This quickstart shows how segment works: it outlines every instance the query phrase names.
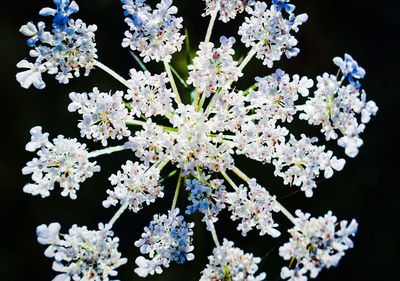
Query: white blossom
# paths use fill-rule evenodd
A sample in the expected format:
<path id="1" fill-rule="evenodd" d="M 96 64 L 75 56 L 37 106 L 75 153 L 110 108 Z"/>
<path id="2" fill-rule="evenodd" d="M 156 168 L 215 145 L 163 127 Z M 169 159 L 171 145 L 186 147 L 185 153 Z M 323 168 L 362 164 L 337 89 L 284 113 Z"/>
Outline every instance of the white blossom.
<path id="1" fill-rule="evenodd" d="M 131 88 L 127 90 L 127 94 L 123 97 L 130 102 L 130 115 L 139 117 L 143 115 L 147 117 L 159 115 L 163 115 L 173 112 L 172 101 L 175 95 L 171 90 L 167 88 L 166 83 L 169 81 L 165 73 L 158 75 L 152 75 L 147 71 L 143 72 L 132 69 L 130 71 L 130 78 L 127 82 Z"/>
<path id="2" fill-rule="evenodd" d="M 53 267 L 54 271 L 61 272 L 53 280 L 61 281 L 80 280 L 109 281 L 109 276 L 116 276 L 118 271 L 114 270 L 127 262 L 127 258 L 121 258 L 121 253 L 117 250 L 120 238 L 112 237 L 114 233 L 103 226 L 105 225 L 99 224 L 99 230 L 88 230 L 86 226 L 80 227 L 73 225 L 69 230 L 68 234 L 60 234 L 60 223 L 52 223 L 47 226 L 43 224 L 37 227 L 37 235 L 39 244 L 49 245 L 45 252 L 45 257 L 54 258 Z"/>
<path id="3" fill-rule="evenodd" d="M 200 281 L 226 280 L 239 281 L 260 281 L 265 279 L 266 275 L 264 272 L 256 276 L 256 271 L 259 269 L 257 264 L 261 262 L 261 258 L 252 256 L 254 254 L 245 253 L 240 249 L 234 246 L 233 242 L 224 239 L 223 244 L 213 249 L 213 255 L 208 257 L 209 261 L 201 276 Z"/>
<path id="4" fill-rule="evenodd" d="M 297 16 L 291 13 L 289 19 L 285 19 L 280 9 L 276 5 L 272 5 L 269 10 L 266 3 L 257 1 L 253 7 L 247 7 L 246 11 L 250 14 L 250 18 L 246 17 L 244 23 L 240 26 L 238 34 L 242 36 L 241 41 L 246 44 L 247 47 L 253 47 L 256 51 L 256 56 L 264 61 L 262 63 L 270 68 L 273 66 L 273 62 L 280 60 L 282 54 L 285 54 L 288 59 L 299 54 L 299 49 L 296 47 L 297 41 L 294 36 L 289 32 L 293 31 L 298 32 L 298 26 L 305 22 L 309 17 L 305 14 L 301 14 Z"/>
<path id="5" fill-rule="evenodd" d="M 222 92 L 230 88 L 231 83 L 236 81 L 243 75 L 238 67 L 238 63 L 231 58 L 234 53 L 234 51 L 232 47 L 235 41 L 234 37 L 227 38 L 223 36 L 219 39 L 221 44 L 220 48 L 214 48 L 214 44 L 201 42 L 196 56 L 193 60 L 193 64 L 188 66 L 189 71 L 189 76 L 187 82 L 188 84 L 192 84 L 200 90 L 200 91 L 205 93 L 207 97 L 216 92 L 220 88 Z"/>
<path id="6" fill-rule="evenodd" d="M 224 194 L 226 198 L 224 203 L 228 205 L 228 210 L 232 212 L 231 217 L 233 221 L 240 219 L 241 221 L 237 228 L 241 232 L 243 236 L 246 236 L 248 231 L 252 230 L 255 227 L 260 230 L 260 235 L 265 235 L 266 233 L 274 237 L 278 237 L 281 233 L 275 228 L 279 225 L 273 221 L 272 214 L 274 212 L 279 212 L 280 210 L 276 204 L 276 200 L 275 196 L 271 196 L 266 189 L 255 182 L 257 181 L 253 178 L 248 183 L 249 189 L 241 184 L 235 192 L 228 193 Z"/>
<path id="7" fill-rule="evenodd" d="M 61 83 L 67 84 L 73 76 L 72 72 L 76 77 L 80 76 L 80 69 L 84 68 L 86 77 L 94 66 L 94 61 L 97 57 L 96 45 L 94 41 L 94 33 L 97 29 L 97 25 L 91 25 L 87 26 L 81 19 L 74 20 L 69 18 L 71 14 L 80 10 L 75 1 L 70 2 L 65 0 L 53 2 L 57 5 L 57 9 L 49 8 L 45 8 L 41 10 L 40 14 L 44 16 L 53 16 L 53 28 L 50 32 L 45 30 L 45 26 L 44 22 L 39 22 L 37 27 L 31 22 L 21 27 L 20 32 L 25 35 L 30 37 L 27 41 L 28 46 L 33 48 L 29 53 L 31 57 L 35 58 L 35 62 L 30 64 L 27 60 L 23 60 L 16 65 L 20 68 L 28 68 L 30 69 L 17 74 L 17 79 L 20 83 L 22 87 L 27 88 L 32 84 L 38 89 L 42 89 L 46 86 L 40 75 L 45 72 L 49 74 L 56 75 L 56 79 Z"/>
<path id="8" fill-rule="evenodd" d="M 210 14 L 220 13 L 219 19 L 225 23 L 235 18 L 238 13 L 242 13 L 246 7 L 254 4 L 255 0 L 205 0 L 206 10 L 203 16 L 212 15 Z"/>
<path id="9" fill-rule="evenodd" d="M 336 266 L 346 250 L 353 247 L 353 243 L 349 236 L 354 236 L 357 230 L 358 223 L 353 219 L 350 224 L 345 220 L 337 222 L 337 218 L 329 211 L 324 217 L 315 218 L 311 217 L 309 213 L 303 214 L 300 210 L 296 210 L 295 227 L 288 230 L 291 235 L 289 241 L 279 248 L 279 255 L 286 260 L 294 260 L 291 267 L 283 267 L 281 271 L 281 278 L 292 281 L 307 280 L 306 275 L 308 271 L 311 278 L 315 278 L 323 268 L 329 268 L 332 266 Z"/>
<path id="10" fill-rule="evenodd" d="M 118 202 L 122 205 L 129 204 L 129 209 L 136 213 L 143 208 L 144 202 L 148 205 L 153 202 L 154 202 L 157 197 L 163 197 L 163 187 L 158 184 L 160 170 L 154 166 L 149 168 L 137 162 L 134 163 L 128 160 L 125 165 L 122 165 L 122 171 L 118 171 L 117 174 L 114 174 L 109 177 L 111 184 L 115 186 L 114 190 L 107 190 L 108 198 L 103 202 L 103 206 L 107 208 L 111 205 L 116 205 Z"/>
<path id="11" fill-rule="evenodd" d="M 89 93 L 82 93 L 82 94 L 73 92 L 69 94 L 71 101 L 67 109 L 72 112 L 76 111 L 83 116 L 77 127 L 80 128 L 81 136 L 96 141 L 101 141 L 102 145 L 106 147 L 108 138 L 116 139 L 121 139 L 130 135 L 130 132 L 125 123 L 128 118 L 128 111 L 123 102 L 122 98 L 124 93 L 121 91 L 117 91 L 111 95 L 110 94 L 101 92 L 96 87 Z"/>
<path id="12" fill-rule="evenodd" d="M 86 145 L 78 143 L 76 139 L 66 139 L 61 135 L 54 139 L 52 144 L 48 139 L 48 133 L 42 133 L 42 129 L 39 125 L 30 130 L 32 136 L 31 141 L 26 146 L 27 151 L 35 152 L 38 148 L 37 154 L 38 158 L 34 158 L 25 165 L 21 172 L 25 175 L 30 174 L 34 183 L 25 184 L 23 191 L 35 195 L 40 195 L 43 197 L 48 197 L 56 182 L 63 188 L 61 196 L 69 196 L 72 200 L 77 198 L 76 192 L 79 188 L 79 184 L 92 176 L 94 172 L 100 171 L 100 167 L 96 165 L 96 162 L 90 162 L 88 158 L 89 154 L 86 149 Z"/>
<path id="13" fill-rule="evenodd" d="M 142 0 L 122 0 L 126 18 L 125 21 L 129 27 L 129 31 L 126 31 L 122 44 L 123 47 L 129 47 L 140 52 L 140 56 L 144 57 L 144 63 L 151 60 L 162 61 L 164 60 L 168 62 L 171 60 L 171 54 L 181 50 L 181 46 L 185 37 L 178 32 L 182 27 L 183 18 L 174 16 L 178 11 L 175 6 L 172 6 L 172 0 L 161 0 L 153 10 Z"/>

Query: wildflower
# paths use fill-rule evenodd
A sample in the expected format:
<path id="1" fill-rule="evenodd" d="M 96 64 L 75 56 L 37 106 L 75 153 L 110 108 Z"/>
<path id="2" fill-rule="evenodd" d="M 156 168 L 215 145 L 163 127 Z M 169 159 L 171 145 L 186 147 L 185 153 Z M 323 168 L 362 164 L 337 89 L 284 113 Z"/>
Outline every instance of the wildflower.
<path id="1" fill-rule="evenodd" d="M 197 51 L 197 56 L 193 60 L 193 64 L 188 66 L 189 71 L 189 76 L 187 82 L 188 84 L 192 84 L 200 90 L 200 91 L 205 93 L 207 97 L 214 93 L 219 89 L 222 91 L 228 90 L 232 82 L 236 81 L 244 74 L 239 70 L 237 62 L 233 60 L 232 55 L 235 53 L 232 47 L 235 41 L 234 37 L 227 38 L 223 36 L 220 38 L 221 48 L 214 48 L 214 44 L 201 42 L 199 47 L 199 51 Z"/>
<path id="2" fill-rule="evenodd" d="M 49 245 L 45 252 L 46 257 L 55 259 L 53 263 L 53 271 L 62 272 L 53 279 L 58 281 L 81 280 L 103 280 L 108 281 L 110 276 L 116 276 L 118 272 L 114 270 L 127 262 L 127 258 L 121 258 L 121 254 L 117 250 L 119 242 L 119 238 L 113 237 L 113 232 L 105 228 L 103 224 L 99 224 L 99 230 L 88 230 L 86 226 L 80 227 L 73 225 L 69 230 L 68 234 L 63 234 L 59 233 L 61 227 L 59 223 L 52 223 L 47 226 L 43 224 L 37 227 L 37 232 L 38 242 L 43 245 Z"/>
<path id="3" fill-rule="evenodd" d="M 344 251 L 353 247 L 353 243 L 349 237 L 356 234 L 358 223 L 353 219 L 350 224 L 344 220 L 337 223 L 337 219 L 330 211 L 323 217 L 315 218 L 311 218 L 309 213 L 304 214 L 299 210 L 296 211 L 297 218 L 295 218 L 295 226 L 287 231 L 292 235 L 289 241 L 279 248 L 279 254 L 283 259 L 287 260 L 291 259 L 295 261 L 294 268 L 282 267 L 281 274 L 282 279 L 287 279 L 291 281 L 300 280 L 307 280 L 306 275 L 308 271 L 311 278 L 315 278 L 323 268 L 329 268 L 337 265 L 341 257 L 345 254 Z"/>
<path id="4" fill-rule="evenodd" d="M 154 202 L 157 197 L 163 197 L 163 187 L 158 184 L 160 170 L 154 166 L 149 168 L 137 162 L 134 163 L 128 160 L 125 165 L 122 165 L 122 172 L 118 170 L 117 174 L 114 174 L 109 177 L 111 184 L 115 186 L 114 190 L 107 190 L 108 198 L 103 202 L 103 206 L 107 208 L 111 205 L 116 205 L 119 201 L 121 205 L 129 204 L 129 209 L 136 213 L 143 208 L 144 202 L 148 205 L 153 202 Z"/>
<path id="5" fill-rule="evenodd" d="M 148 71 L 142 72 L 131 68 L 130 73 L 131 78 L 127 81 L 130 87 L 124 97 L 128 101 L 130 101 L 130 110 L 129 115 L 132 117 L 139 117 L 143 115 L 147 117 L 159 115 L 163 115 L 173 112 L 172 100 L 175 95 L 171 90 L 167 88 L 166 84 L 168 80 L 165 73 L 158 75 L 151 75 Z"/>
<path id="6" fill-rule="evenodd" d="M 256 52 L 256 57 L 263 60 L 263 64 L 271 68 L 274 61 L 280 60 L 282 54 L 285 54 L 288 59 L 299 54 L 299 49 L 296 47 L 297 41 L 294 36 L 289 33 L 292 31 L 298 32 L 298 26 L 305 22 L 309 17 L 305 14 L 301 14 L 297 16 L 290 14 L 289 19 L 285 19 L 280 11 L 279 6 L 273 5 L 268 10 L 266 3 L 257 1 L 253 7 L 247 7 L 246 11 L 250 14 L 250 18 L 246 17 L 244 23 L 240 26 L 238 34 L 242 36 L 241 40 L 248 47 L 250 46 L 254 48 Z"/>
<path id="7" fill-rule="evenodd" d="M 225 194 L 225 199 L 224 203 L 228 205 L 228 210 L 232 212 L 231 217 L 233 221 L 238 219 L 242 220 L 236 229 L 241 231 L 243 236 L 246 236 L 248 231 L 255 227 L 260 230 L 260 235 L 264 235 L 267 233 L 273 237 L 277 237 L 281 234 L 275 228 L 279 225 L 273 221 L 272 214 L 274 212 L 280 212 L 275 202 L 275 196 L 271 196 L 264 188 L 257 184 L 255 179 L 251 179 L 248 183 L 249 189 L 242 185 L 241 184 L 235 192 Z"/>
<path id="8" fill-rule="evenodd" d="M 193 233 L 192 229 L 195 223 L 185 223 L 183 216 L 179 216 L 179 209 L 178 208 L 168 211 L 168 215 L 154 215 L 153 219 L 148 227 L 145 228 L 141 238 L 135 242 L 135 246 L 140 248 L 140 252 L 143 254 L 149 254 L 150 260 L 140 256 L 136 259 L 136 263 L 139 267 L 134 270 L 140 277 L 145 277 L 149 274 L 153 275 L 155 273 L 160 274 L 162 270 L 161 266 L 168 267 L 170 262 L 174 261 L 178 263 L 183 263 L 187 260 L 189 261 L 194 259 L 194 255 L 190 253 L 194 248 L 192 244 L 192 237 Z"/>
<path id="9" fill-rule="evenodd" d="M 121 91 L 117 91 L 112 95 L 100 92 L 95 86 L 92 92 L 79 94 L 74 92 L 70 93 L 69 96 L 72 102 L 69 104 L 68 109 L 71 112 L 77 111 L 81 114 L 83 119 L 78 124 L 82 137 L 93 138 L 94 141 L 101 141 L 102 145 L 106 147 L 108 138 L 116 139 L 121 139 L 130 135 L 130 132 L 126 125 L 126 121 L 128 118 L 128 110 L 126 109 L 122 99 L 124 93 Z"/>
<path id="10" fill-rule="evenodd" d="M 209 261 L 201 276 L 200 281 L 224 280 L 241 281 L 260 281 L 265 279 L 266 275 L 264 272 L 256 276 L 255 275 L 258 268 L 257 264 L 262 260 L 258 257 L 253 257 L 253 255 L 248 253 L 244 253 L 241 249 L 234 247 L 234 243 L 224 238 L 223 244 L 214 248 L 213 255 L 208 257 Z"/>
<path id="11" fill-rule="evenodd" d="M 235 18 L 238 13 L 242 13 L 246 7 L 254 4 L 255 0 L 223 0 L 225 1 L 219 0 L 205 0 L 206 10 L 203 14 L 204 17 L 208 15 L 215 14 L 219 12 L 220 14 L 219 19 L 225 23 Z"/>
<path id="12" fill-rule="evenodd" d="M 345 54 L 344 57 L 344 61 L 343 59 L 339 57 L 335 57 L 333 60 L 334 64 L 338 66 L 342 72 L 344 77 L 347 77 L 352 84 L 354 85 L 358 85 L 358 84 L 354 82 L 353 78 L 357 79 L 361 79 L 364 78 L 366 72 L 365 71 L 362 67 L 358 66 L 358 64 L 349 54 Z"/>
<path id="13" fill-rule="evenodd" d="M 202 221 L 206 223 L 207 230 L 212 231 L 213 225 L 218 219 L 218 215 L 221 210 L 225 207 L 224 197 L 226 192 L 225 187 L 222 180 L 214 179 L 208 182 L 209 176 L 201 175 L 200 180 L 196 179 L 186 181 L 186 189 L 190 192 L 188 200 L 193 204 L 187 206 L 186 214 L 191 214 L 198 211 L 204 214 Z"/>
<path id="14" fill-rule="evenodd" d="M 71 72 L 77 77 L 80 76 L 80 69 L 84 68 L 86 77 L 94 66 L 94 61 L 97 57 L 97 52 L 94 41 L 94 33 L 97 29 L 96 25 L 87 25 L 80 19 L 75 20 L 68 18 L 71 14 L 77 12 L 79 8 L 75 1 L 61 0 L 53 0 L 58 9 L 44 8 L 39 12 L 43 16 L 54 16 L 53 25 L 53 29 L 51 32 L 45 31 L 45 23 L 39 22 L 37 27 L 31 22 L 21 27 L 20 32 L 25 35 L 30 37 L 27 41 L 28 46 L 33 48 L 29 53 L 31 57 L 35 58 L 35 63 L 30 63 L 26 60 L 20 61 L 16 66 L 20 68 L 29 68 L 30 70 L 18 73 L 16 76 L 22 87 L 27 88 L 32 84 L 39 89 L 43 89 L 45 85 L 40 75 L 45 72 L 55 75 L 57 80 L 61 83 L 66 84 L 73 76 Z"/>
<path id="15" fill-rule="evenodd" d="M 182 27 L 183 18 L 174 16 L 178 11 L 176 7 L 172 6 L 172 0 L 162 0 L 157 4 L 156 9 L 153 10 L 143 1 L 122 0 L 126 18 L 125 21 L 129 27 L 129 31 L 125 31 L 125 37 L 122 43 L 123 47 L 129 47 L 133 50 L 139 50 L 140 56 L 144 57 L 144 63 L 152 60 L 169 62 L 171 59 L 171 55 L 177 51 L 181 50 L 181 46 L 185 37 L 178 32 Z"/>
<path id="16" fill-rule="evenodd" d="M 40 195 L 44 198 L 50 196 L 50 191 L 54 189 L 54 185 L 57 181 L 63 189 L 61 196 L 69 196 L 72 200 L 77 198 L 76 192 L 79 188 L 79 184 L 92 176 L 94 172 L 100 171 L 100 167 L 95 164 L 97 163 L 88 161 L 89 154 L 86 149 L 86 145 L 78 143 L 76 139 L 66 139 L 61 135 L 54 139 L 52 143 L 48 141 L 48 133 L 42 133 L 42 129 L 39 125 L 31 129 L 31 141 L 26 146 L 27 151 L 33 152 L 39 149 L 37 153 L 39 158 L 34 158 L 26 164 L 22 171 L 23 175 L 32 174 L 31 178 L 35 183 L 26 184 L 22 190 L 33 195 Z"/>

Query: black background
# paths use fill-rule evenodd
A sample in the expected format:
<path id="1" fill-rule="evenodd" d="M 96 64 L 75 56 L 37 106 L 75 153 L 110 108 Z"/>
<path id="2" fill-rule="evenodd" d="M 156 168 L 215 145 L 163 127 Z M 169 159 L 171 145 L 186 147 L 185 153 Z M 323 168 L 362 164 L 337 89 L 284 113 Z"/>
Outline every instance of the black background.
<path id="1" fill-rule="evenodd" d="M 283 185 L 281 180 L 273 177 L 273 168 L 240 158 L 236 159 L 238 165 L 279 197 L 284 205 L 293 212 L 297 207 L 318 217 L 330 210 L 340 219 L 356 218 L 359 223 L 359 231 L 354 239 L 355 247 L 347 252 L 337 267 L 322 271 L 316 280 L 400 280 L 397 266 L 400 248 L 397 228 L 399 221 L 399 157 L 398 150 L 399 74 L 398 68 L 399 1 L 370 2 L 364 1 L 309 0 L 295 1 L 297 14 L 307 12 L 310 20 L 304 24 L 297 35 L 301 53 L 290 60 L 285 59 L 274 65 L 291 74 L 299 74 L 314 78 L 324 72 L 337 73 L 331 58 L 350 53 L 368 73 L 362 83 L 368 98 L 374 100 L 379 107 L 378 115 L 372 119 L 363 135 L 364 143 L 357 158 L 348 160 L 343 171 L 334 175 L 332 179 L 320 181 L 312 199 L 306 199 L 302 193 L 286 196 L 295 190 Z M 68 92 L 90 91 L 95 85 L 103 91 L 123 89 L 121 85 L 99 70 L 93 70 L 89 77 L 74 79 L 67 85 L 60 85 L 52 76 L 44 75 L 47 87 L 43 90 L 21 88 L 15 78 L 17 61 L 28 57 L 29 48 L 25 44 L 26 37 L 18 32 L 20 26 L 28 22 L 49 21 L 38 16 L 41 7 L 54 6 L 51 0 L 23 1 L 3 1 L 0 12 L 2 104 L 2 149 L 0 167 L 2 183 L 1 202 L 1 227 L 0 274 L 2 280 L 50 280 L 57 274 L 50 269 L 52 261 L 43 255 L 44 247 L 36 242 L 35 230 L 37 225 L 57 221 L 62 224 L 62 231 L 66 232 L 72 224 L 87 225 L 89 229 L 95 229 L 98 222 L 108 222 L 117 208 L 104 209 L 100 203 L 106 198 L 105 190 L 110 187 L 107 177 L 133 156 L 128 151 L 97 159 L 103 170 L 82 184 L 76 201 L 61 197 L 59 188 L 53 191 L 50 197 L 43 199 L 22 192 L 22 188 L 31 178 L 21 175 L 21 168 L 34 156 L 23 148 L 29 140 L 29 129 L 39 124 L 53 138 L 60 134 L 80 139 L 77 126 L 78 115 L 67 112 Z M 139 68 L 127 50 L 120 46 L 126 27 L 120 2 L 115 0 L 80 0 L 80 12 L 73 18 L 81 18 L 88 24 L 98 24 L 96 38 L 99 60 L 126 77 L 130 67 Z M 267 272 L 267 280 L 279 280 L 280 267 L 286 264 L 278 255 L 278 247 L 288 239 L 285 231 L 290 225 L 282 215 L 275 216 L 283 235 L 279 238 L 259 237 L 256 231 L 250 232 L 247 237 L 241 237 L 236 230 L 237 222 L 231 223 L 225 211 L 216 226 L 219 236 L 228 238 L 244 250 L 262 257 L 270 252 L 263 260 L 259 270 Z M 138 214 L 125 213 L 115 225 L 115 234 L 121 239 L 120 246 L 123 256 L 129 259 L 128 263 L 120 268 L 118 278 L 123 281 L 142 279 L 133 273 L 135 257 L 140 254 L 134 244 L 154 213 L 164 213 L 170 207 L 176 176 L 165 183 L 166 196 Z M 150 277 L 146 280 L 198 280 L 213 246 L 211 237 L 196 215 L 189 219 L 196 222 L 194 241 L 196 259 L 183 265 L 172 264 L 163 274 Z M 184 26 L 188 28 L 193 51 L 204 37 L 209 18 L 202 18 L 204 3 L 199 0 L 176 0 L 175 4 L 184 18 Z M 255 75 L 264 76 L 272 72 L 254 59 L 245 70 L 245 76 L 237 86 L 240 90 L 251 84 Z M 218 21 L 211 40 L 217 42 L 220 35 L 234 36 L 243 16 L 227 24 Z M 185 76 L 184 51 L 174 57 L 173 64 Z M 293 130 L 316 135 L 323 139 L 316 128 L 311 128 L 300 122 Z M 237 59 L 247 51 L 237 35 Z M 161 72 L 161 64 L 151 63 L 149 67 L 153 73 Z M 184 208 L 186 193 L 181 193 L 178 205 Z M 89 144 L 90 149 L 100 148 L 99 144 Z M 344 156 L 342 150 L 335 150 L 339 156 Z"/>

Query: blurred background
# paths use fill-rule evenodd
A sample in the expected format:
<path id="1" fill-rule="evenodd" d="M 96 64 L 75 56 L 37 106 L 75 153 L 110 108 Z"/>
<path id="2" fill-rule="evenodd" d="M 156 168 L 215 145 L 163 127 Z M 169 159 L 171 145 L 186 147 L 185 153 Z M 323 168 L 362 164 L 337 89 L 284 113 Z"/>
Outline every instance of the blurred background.
<path id="1" fill-rule="evenodd" d="M 399 147 L 396 133 L 399 128 L 399 51 L 399 1 L 369 4 L 365 1 L 308 0 L 292 2 L 297 6 L 295 13 L 308 13 L 309 19 L 296 35 L 301 53 L 288 61 L 285 57 L 273 67 L 280 68 L 291 74 L 305 75 L 313 79 L 324 72 L 336 73 L 337 69 L 332 62 L 333 57 L 350 53 L 368 73 L 362 83 L 368 99 L 375 101 L 379 108 L 377 116 L 373 117 L 362 136 L 364 143 L 356 159 L 347 159 L 346 168 L 328 180 L 320 180 L 312 198 L 308 200 L 302 193 L 283 185 L 282 180 L 273 176 L 273 168 L 237 157 L 237 164 L 279 198 L 292 213 L 298 208 L 317 217 L 331 210 L 340 219 L 357 219 L 359 226 L 354 248 L 348 251 L 337 267 L 322 271 L 316 280 L 322 281 L 339 280 L 400 280 L 398 268 L 399 232 L 395 229 L 399 222 Z M 81 139 L 77 125 L 78 115 L 67 111 L 68 93 L 90 91 L 95 86 L 104 91 L 124 89 L 119 83 L 100 70 L 93 70 L 88 77 L 73 78 L 68 85 L 61 85 L 52 77 L 44 74 L 45 90 L 23 89 L 15 79 L 17 61 L 28 57 L 29 48 L 25 43 L 26 37 L 18 32 L 21 25 L 42 20 L 49 26 L 50 22 L 37 14 L 42 7 L 54 7 L 51 0 L 21 1 L 5 0 L 1 12 L 0 23 L 2 65 L 1 72 L 3 109 L 2 132 L 3 146 L 0 165 L 3 192 L 0 197 L 2 232 L 3 236 L 0 251 L 0 274 L 2 280 L 24 280 L 39 281 L 51 280 L 56 274 L 51 268 L 52 261 L 43 255 L 45 247 L 36 242 L 35 227 L 43 223 L 61 222 L 63 232 L 67 232 L 72 224 L 87 225 L 89 229 L 96 229 L 99 222 L 107 222 L 118 208 L 103 209 L 101 202 L 106 198 L 105 190 L 110 188 L 109 175 L 116 172 L 127 159 L 132 159 L 132 153 L 123 152 L 97 158 L 103 170 L 82 184 L 76 201 L 61 197 L 59 188 L 54 190 L 49 198 L 42 199 L 22 192 L 22 188 L 31 178 L 21 174 L 21 168 L 35 156 L 23 149 L 30 138 L 29 129 L 40 124 L 52 139 L 61 134 L 87 143 L 92 150 L 101 147 Z M 127 49 L 121 47 L 125 25 L 121 3 L 116 0 L 79 0 L 80 12 L 72 16 L 90 24 L 97 24 L 96 38 L 99 60 L 125 77 L 130 68 L 139 68 Z M 288 263 L 279 257 L 277 248 L 289 239 L 284 230 L 291 226 L 285 217 L 276 215 L 283 235 L 276 239 L 266 236 L 260 237 L 256 230 L 243 237 L 236 231 L 237 222 L 230 222 L 226 210 L 216 225 L 218 235 L 234 241 L 236 246 L 263 258 L 259 271 L 267 272 L 267 280 L 279 280 L 280 268 Z M 176 175 L 165 182 L 165 197 L 136 214 L 125 212 L 115 226 L 115 235 L 120 237 L 120 250 L 129 263 L 118 269 L 120 280 L 141 280 L 133 271 L 139 251 L 134 244 L 155 213 L 166 213 L 170 205 L 176 181 Z M 213 247 L 211 236 L 200 221 L 199 214 L 186 219 L 195 221 L 194 252 L 196 259 L 183 265 L 173 264 L 160 275 L 148 277 L 147 280 L 184 281 L 198 280 Z M 189 34 L 193 52 L 204 38 L 209 19 L 201 17 L 205 2 L 198 0 L 174 0 Z M 244 15 L 227 24 L 218 21 L 211 40 L 217 42 L 221 35 L 236 36 L 237 60 L 247 52 L 236 34 Z M 264 76 L 273 72 L 254 59 L 245 69 L 245 75 L 237 85 L 240 90 L 251 85 L 255 75 Z M 318 129 L 299 121 L 292 130 L 323 138 Z M 185 64 L 185 48 L 171 62 L 183 76 L 187 75 Z M 151 62 L 147 67 L 154 73 L 160 73 L 163 65 Z M 333 143 L 326 144 L 339 156 L 344 157 L 344 152 Z M 181 192 L 178 205 L 184 209 L 187 193 Z"/>

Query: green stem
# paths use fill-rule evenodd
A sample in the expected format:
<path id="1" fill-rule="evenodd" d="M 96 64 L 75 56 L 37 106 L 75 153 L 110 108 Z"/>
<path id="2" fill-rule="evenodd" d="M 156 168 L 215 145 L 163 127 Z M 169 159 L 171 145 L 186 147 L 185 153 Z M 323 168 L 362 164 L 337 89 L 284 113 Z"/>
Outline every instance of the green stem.
<path id="1" fill-rule="evenodd" d="M 175 94 L 175 99 L 178 104 L 181 104 L 182 102 L 180 98 L 180 96 L 177 88 L 172 74 L 171 69 L 168 62 L 165 60 L 163 60 L 164 66 L 166 70 L 167 74 L 169 78 L 172 89 Z"/>
<path id="2" fill-rule="evenodd" d="M 178 180 L 177 185 L 176 187 L 174 196 L 171 208 L 171 210 L 175 209 L 176 206 L 179 193 L 182 182 L 182 175 L 183 169 L 180 170 L 182 171 L 180 171 Z"/>
<path id="3" fill-rule="evenodd" d="M 127 88 L 132 89 L 132 88 L 129 84 L 126 79 L 125 79 L 114 71 L 102 63 L 96 60 L 94 60 L 94 65 L 98 67 L 107 73 L 120 82 L 127 87 Z"/>
<path id="4" fill-rule="evenodd" d="M 184 87 L 187 89 L 189 88 L 189 87 L 185 81 L 174 68 L 170 65 L 169 65 L 173 73 Z"/>
<path id="5" fill-rule="evenodd" d="M 218 12 L 214 12 L 216 13 L 212 13 L 211 16 L 210 21 L 208 26 L 207 31 L 204 42 L 206 45 L 209 42 L 211 37 L 212 31 Z"/>
<path id="6" fill-rule="evenodd" d="M 89 153 L 88 158 L 93 158 L 101 155 L 108 154 L 112 154 L 110 153 L 121 151 L 126 149 L 126 147 L 122 145 L 120 146 L 111 147 L 107 148 L 93 151 Z"/>
<path id="7" fill-rule="evenodd" d="M 256 50 L 254 46 L 246 56 L 242 62 L 240 63 L 239 67 L 238 67 L 241 72 L 243 69 L 248 63 L 256 53 Z"/>

